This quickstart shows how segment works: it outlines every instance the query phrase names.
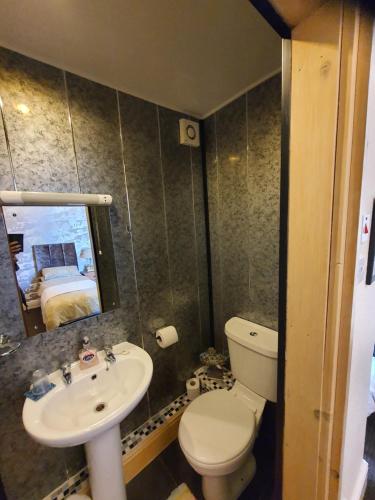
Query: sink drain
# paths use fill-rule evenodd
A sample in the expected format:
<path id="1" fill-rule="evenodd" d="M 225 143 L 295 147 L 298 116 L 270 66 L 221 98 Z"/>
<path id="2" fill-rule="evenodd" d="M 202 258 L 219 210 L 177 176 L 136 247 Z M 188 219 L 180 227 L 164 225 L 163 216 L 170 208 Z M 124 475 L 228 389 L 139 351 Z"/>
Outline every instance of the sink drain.
<path id="1" fill-rule="evenodd" d="M 98 412 L 100 412 L 105 409 L 106 405 L 105 403 L 100 403 L 95 407 L 95 411 Z"/>

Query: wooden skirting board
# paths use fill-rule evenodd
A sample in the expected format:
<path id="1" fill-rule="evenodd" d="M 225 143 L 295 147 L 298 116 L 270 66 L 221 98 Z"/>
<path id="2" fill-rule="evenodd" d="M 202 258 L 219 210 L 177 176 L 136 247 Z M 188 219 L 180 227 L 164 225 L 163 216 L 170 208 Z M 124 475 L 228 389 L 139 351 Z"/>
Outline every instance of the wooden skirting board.
<path id="1" fill-rule="evenodd" d="M 148 436 L 131 451 L 123 456 L 123 468 L 126 485 L 135 477 L 144 469 L 158 456 L 177 438 L 179 423 L 186 406 L 177 413 Z M 90 491 L 89 485 L 83 487 L 78 493 L 89 495 Z"/>

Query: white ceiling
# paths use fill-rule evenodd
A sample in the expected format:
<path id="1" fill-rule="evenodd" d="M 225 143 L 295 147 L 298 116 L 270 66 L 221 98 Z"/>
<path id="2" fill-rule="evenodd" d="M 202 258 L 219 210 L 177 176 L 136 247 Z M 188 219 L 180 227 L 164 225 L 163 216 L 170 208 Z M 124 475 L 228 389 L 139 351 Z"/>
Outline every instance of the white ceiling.
<path id="1" fill-rule="evenodd" d="M 281 39 L 247 0 L 139 0 L 0 0 L 0 44 L 5 47 L 161 105 L 199 117 L 206 116 L 260 81 L 274 74 L 281 67 Z"/>

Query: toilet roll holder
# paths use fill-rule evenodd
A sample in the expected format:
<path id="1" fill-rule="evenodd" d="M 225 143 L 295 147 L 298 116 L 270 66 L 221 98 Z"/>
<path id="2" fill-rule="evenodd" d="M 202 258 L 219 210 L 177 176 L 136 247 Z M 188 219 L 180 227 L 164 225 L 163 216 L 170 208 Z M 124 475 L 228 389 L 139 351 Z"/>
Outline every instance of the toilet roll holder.
<path id="1" fill-rule="evenodd" d="M 158 327 L 154 333 L 156 341 L 157 341 L 159 347 L 163 349 L 170 347 L 170 346 L 179 341 L 178 333 L 174 325 L 167 325 L 162 327 Z M 168 332 L 164 330 L 173 330 Z M 169 337 L 167 336 L 171 337 L 173 338 L 167 338 Z"/>

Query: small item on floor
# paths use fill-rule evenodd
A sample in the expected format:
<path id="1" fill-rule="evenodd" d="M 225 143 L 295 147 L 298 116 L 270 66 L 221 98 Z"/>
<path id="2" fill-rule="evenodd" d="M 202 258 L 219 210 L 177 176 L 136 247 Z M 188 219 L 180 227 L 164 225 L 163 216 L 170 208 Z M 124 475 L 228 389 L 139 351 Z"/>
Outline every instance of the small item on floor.
<path id="1" fill-rule="evenodd" d="M 192 401 L 197 397 L 200 395 L 200 382 L 198 377 L 194 377 L 187 380 L 186 385 L 187 394 L 188 398 Z"/>
<path id="2" fill-rule="evenodd" d="M 31 389 L 28 391 L 24 393 L 25 397 L 30 399 L 34 401 L 38 401 L 39 400 L 44 396 L 51 390 L 57 386 L 53 383 L 49 383 L 48 388 L 47 386 L 46 391 L 41 394 L 34 394 L 33 390 Z"/>
<path id="3" fill-rule="evenodd" d="M 225 368 L 223 365 L 227 362 L 228 356 L 221 353 L 218 353 L 214 347 L 209 347 L 208 350 L 200 354 L 200 360 L 207 368 L 207 376 L 211 378 L 216 378 L 214 379 L 222 380 Z"/>
<path id="4" fill-rule="evenodd" d="M 187 483 L 182 483 L 176 488 L 172 491 L 167 500 L 196 500 L 196 498 L 191 492 L 189 488 L 186 484 Z"/>

